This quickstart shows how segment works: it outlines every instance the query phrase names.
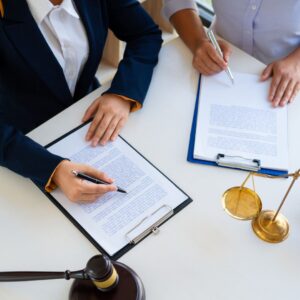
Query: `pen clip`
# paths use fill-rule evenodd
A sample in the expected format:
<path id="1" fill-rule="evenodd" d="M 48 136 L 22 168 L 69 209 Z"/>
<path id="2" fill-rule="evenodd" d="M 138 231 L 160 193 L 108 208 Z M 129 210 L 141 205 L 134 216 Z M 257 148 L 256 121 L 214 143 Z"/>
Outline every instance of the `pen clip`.
<path id="1" fill-rule="evenodd" d="M 208 37 L 215 48 L 219 54 L 223 57 L 223 53 L 220 47 L 214 34 L 212 29 L 208 29 L 207 34 Z"/>

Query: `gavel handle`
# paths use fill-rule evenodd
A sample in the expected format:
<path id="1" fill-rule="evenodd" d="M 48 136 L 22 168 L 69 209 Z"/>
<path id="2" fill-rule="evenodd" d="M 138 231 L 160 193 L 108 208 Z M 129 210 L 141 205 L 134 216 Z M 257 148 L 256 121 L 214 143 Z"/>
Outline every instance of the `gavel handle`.
<path id="1" fill-rule="evenodd" d="M 70 278 L 87 279 L 83 270 L 72 272 L 68 271 L 62 272 L 0 272 L 0 282 L 26 281 L 44 280 L 55 279 L 64 279 L 69 280 Z"/>

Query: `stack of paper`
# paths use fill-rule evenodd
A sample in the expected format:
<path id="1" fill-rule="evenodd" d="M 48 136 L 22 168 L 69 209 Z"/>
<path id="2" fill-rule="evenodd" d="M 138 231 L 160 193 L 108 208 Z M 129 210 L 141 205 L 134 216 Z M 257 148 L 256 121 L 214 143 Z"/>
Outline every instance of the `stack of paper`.
<path id="1" fill-rule="evenodd" d="M 225 72 L 216 75 L 207 77 L 202 75 L 201 81 L 200 92 L 198 104 L 198 113 L 196 123 L 196 129 L 194 149 L 193 155 L 195 159 L 200 159 L 215 162 L 219 153 L 226 156 L 247 159 L 255 159 L 260 161 L 262 168 L 284 171 L 288 170 L 288 140 L 287 107 L 273 108 L 268 100 L 268 94 L 270 86 L 270 81 L 265 82 L 261 82 L 257 75 L 234 73 L 235 85 L 231 84 Z"/>

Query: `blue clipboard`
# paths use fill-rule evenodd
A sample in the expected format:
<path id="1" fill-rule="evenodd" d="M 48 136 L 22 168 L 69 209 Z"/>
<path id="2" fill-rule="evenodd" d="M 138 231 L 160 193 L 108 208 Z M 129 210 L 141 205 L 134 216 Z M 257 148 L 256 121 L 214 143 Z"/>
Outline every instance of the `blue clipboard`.
<path id="1" fill-rule="evenodd" d="M 194 112 L 192 124 L 190 136 L 189 146 L 188 150 L 187 161 L 192 162 L 190 163 L 195 163 L 213 166 L 217 166 L 220 167 L 216 162 L 198 159 L 194 158 L 194 154 L 193 156 L 195 143 L 196 127 L 198 113 L 200 89 L 201 76 L 200 74 L 199 78 L 197 90 L 197 94 L 195 103 L 195 107 Z M 259 173 L 271 175 L 276 176 L 280 175 L 284 175 L 288 173 L 288 171 L 281 171 L 270 169 L 261 168 L 258 172 Z M 229 167 L 221 166 L 221 167 L 235 169 L 247 171 L 249 172 L 249 170 L 246 170 L 238 168 Z"/>

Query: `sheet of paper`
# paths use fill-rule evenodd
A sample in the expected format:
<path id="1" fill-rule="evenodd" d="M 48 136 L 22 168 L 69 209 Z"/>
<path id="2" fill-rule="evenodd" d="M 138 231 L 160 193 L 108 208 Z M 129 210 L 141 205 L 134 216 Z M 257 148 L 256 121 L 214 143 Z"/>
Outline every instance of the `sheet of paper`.
<path id="1" fill-rule="evenodd" d="M 137 227 L 144 227 L 149 220 L 149 216 L 154 219 L 153 223 L 157 221 L 153 213 L 157 210 L 157 215 L 161 214 L 165 207 L 170 207 L 173 209 L 189 198 L 123 140 L 119 137 L 116 141 L 105 146 L 91 147 L 84 139 L 88 124 L 47 149 L 54 153 L 70 159 L 75 162 L 88 164 L 107 173 L 110 177 L 114 178 L 117 185 L 125 189 L 129 193 L 125 194 L 115 192 L 106 194 L 95 202 L 86 204 L 76 204 L 69 201 L 59 189 L 52 192 L 52 195 L 85 230 L 105 249 L 108 254 L 113 255 L 118 251 L 128 244 L 129 240 L 126 234 L 133 229 Z M 144 218 L 146 222 L 141 222 Z"/>
<path id="2" fill-rule="evenodd" d="M 235 85 L 231 84 L 225 72 L 222 72 L 216 75 L 207 77 L 202 75 L 201 82 L 197 122 L 194 155 L 195 158 L 215 161 L 218 153 L 233 156 L 239 156 L 248 159 L 259 159 L 263 168 L 268 168 L 280 170 L 288 170 L 287 108 L 273 108 L 267 98 L 270 85 L 270 81 L 260 83 L 258 75 L 234 73 Z"/>

